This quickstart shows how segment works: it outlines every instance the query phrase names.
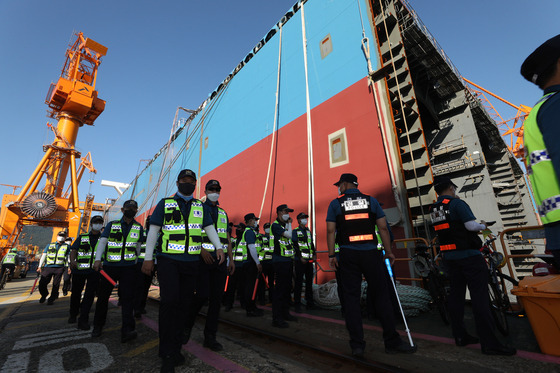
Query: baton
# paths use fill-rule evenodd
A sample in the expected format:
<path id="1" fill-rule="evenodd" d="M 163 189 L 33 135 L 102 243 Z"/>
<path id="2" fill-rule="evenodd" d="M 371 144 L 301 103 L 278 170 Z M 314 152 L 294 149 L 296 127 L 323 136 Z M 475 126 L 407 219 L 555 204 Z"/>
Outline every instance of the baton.
<path id="1" fill-rule="evenodd" d="M 32 295 L 36 286 L 37 282 L 38 281 L 40 277 L 40 273 L 38 273 L 33 285 L 31 291 L 30 290 L 30 295 Z"/>
<path id="2" fill-rule="evenodd" d="M 255 282 L 254 291 L 252 297 L 253 302 L 255 299 L 256 294 L 259 280 L 259 277 L 257 277 Z"/>
<path id="3" fill-rule="evenodd" d="M 264 273 L 261 272 L 262 277 L 265 283 L 267 289 L 270 288 L 269 284 L 264 274 Z"/>
<path id="4" fill-rule="evenodd" d="M 226 284 L 225 282 L 224 292 L 226 292 L 228 287 L 229 277 L 230 277 L 229 274 L 226 278 Z"/>
<path id="5" fill-rule="evenodd" d="M 100 274 L 104 276 L 108 282 L 112 284 L 114 287 L 118 286 L 116 282 L 103 270 L 102 269 L 98 272 L 100 272 Z"/>

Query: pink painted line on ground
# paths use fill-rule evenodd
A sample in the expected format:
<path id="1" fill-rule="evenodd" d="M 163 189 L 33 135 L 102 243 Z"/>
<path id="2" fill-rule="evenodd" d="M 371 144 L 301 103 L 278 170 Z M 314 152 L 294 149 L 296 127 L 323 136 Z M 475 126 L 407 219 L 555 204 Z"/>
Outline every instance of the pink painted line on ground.
<path id="1" fill-rule="evenodd" d="M 187 345 L 183 346 L 182 349 L 192 354 L 205 363 L 215 368 L 220 371 L 225 372 L 237 373 L 238 372 L 251 372 L 250 370 L 214 352 L 203 347 L 199 344 L 190 340 Z M 154 320 L 143 316 L 140 321 L 149 328 L 157 332 L 159 331 L 158 323 Z M 110 300 L 113 305 L 117 305 L 117 298 L 111 298 Z"/>
<path id="2" fill-rule="evenodd" d="M 517 356 L 522 358 L 552 363 L 560 364 L 560 357 L 534 352 L 519 350 L 517 352 Z M 454 345 L 455 343 L 454 339 L 445 337 L 436 336 L 420 333 L 415 333 L 411 332 L 411 337 L 441 343 Z M 341 325 L 345 325 L 345 321 L 302 313 L 297 316 L 319 321 L 327 322 Z M 381 327 L 370 325 L 363 325 L 364 329 L 376 331 L 382 331 Z M 479 344 L 465 346 L 468 348 L 475 349 L 480 349 L 480 344 Z M 403 331 L 398 331 L 401 335 L 405 336 L 407 332 Z M 271 307 L 260 307 L 264 309 L 271 310 Z"/>

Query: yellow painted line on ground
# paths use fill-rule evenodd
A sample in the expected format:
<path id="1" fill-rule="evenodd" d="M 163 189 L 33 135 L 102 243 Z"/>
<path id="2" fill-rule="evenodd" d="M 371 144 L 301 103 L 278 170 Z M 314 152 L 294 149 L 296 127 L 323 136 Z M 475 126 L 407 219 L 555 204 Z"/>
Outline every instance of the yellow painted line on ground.
<path id="1" fill-rule="evenodd" d="M 43 304 L 42 306 L 44 306 L 44 309 L 39 310 L 35 311 L 31 311 L 19 313 L 16 315 L 20 316 L 25 315 L 29 315 L 41 313 L 44 313 L 52 311 L 57 311 L 67 309 L 69 309 L 69 306 L 66 305 L 62 307 L 54 307 Z"/>
<path id="2" fill-rule="evenodd" d="M 15 303 L 7 306 L 0 314 L 0 320 L 5 320 L 12 311 L 17 307 L 17 303 Z"/>
<path id="3" fill-rule="evenodd" d="M 125 354 L 122 355 L 122 356 L 131 358 L 136 356 L 147 351 L 148 350 L 153 348 L 159 345 L 159 338 L 156 338 L 130 351 Z"/>
<path id="4" fill-rule="evenodd" d="M 113 328 L 102 329 L 102 332 L 106 332 L 111 331 L 120 330 L 121 328 L 120 324 L 119 326 L 111 327 Z"/>
<path id="5" fill-rule="evenodd" d="M 38 325 L 44 325 L 45 323 L 45 321 L 43 319 L 42 321 L 30 323 L 27 323 L 11 327 L 8 327 L 4 329 L 6 330 L 14 330 L 26 327 Z M 49 321 L 58 321 L 66 319 L 66 317 L 63 317 L 59 318 L 49 318 Z"/>

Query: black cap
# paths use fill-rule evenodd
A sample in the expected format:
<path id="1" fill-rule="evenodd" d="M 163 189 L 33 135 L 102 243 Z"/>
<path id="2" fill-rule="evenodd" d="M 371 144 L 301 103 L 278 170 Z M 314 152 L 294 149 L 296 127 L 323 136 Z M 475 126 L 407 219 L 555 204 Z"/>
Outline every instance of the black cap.
<path id="1" fill-rule="evenodd" d="M 558 35 L 545 42 L 536 49 L 526 58 L 521 67 L 521 75 L 526 79 L 538 85 L 546 83 L 540 80 L 541 74 L 546 73 L 555 65 L 560 57 L 560 35 Z"/>
<path id="2" fill-rule="evenodd" d="M 294 210 L 289 208 L 287 205 L 288 204 L 283 204 L 279 205 L 276 209 L 276 211 L 277 213 L 283 210 L 287 210 L 289 212 L 293 212 Z"/>
<path id="3" fill-rule="evenodd" d="M 309 217 L 308 215 L 302 212 L 303 213 L 299 213 L 297 216 L 298 221 L 299 219 L 303 219 Z"/>
<path id="4" fill-rule="evenodd" d="M 90 221 L 92 222 L 96 221 L 100 221 L 102 224 L 104 220 L 102 216 L 100 215 L 94 215 L 96 216 L 92 216 Z"/>
<path id="5" fill-rule="evenodd" d="M 206 185 L 205 189 L 207 190 L 212 187 L 217 188 L 219 190 L 221 190 L 221 188 L 220 184 L 218 180 L 209 180 Z"/>
<path id="6" fill-rule="evenodd" d="M 270 223 L 265 223 L 263 227 L 263 229 L 271 228 L 270 227 Z"/>
<path id="7" fill-rule="evenodd" d="M 134 200 L 128 200 L 124 202 L 123 207 L 124 208 L 128 207 L 132 207 L 137 209 L 138 207 L 138 205 L 136 201 Z"/>
<path id="8" fill-rule="evenodd" d="M 438 194 L 445 188 L 451 185 L 457 188 L 457 184 L 456 186 L 452 181 L 450 177 L 446 176 L 438 176 L 434 178 L 434 187 L 436 191 Z"/>
<path id="9" fill-rule="evenodd" d="M 59 231 L 57 234 L 57 236 L 62 236 L 66 237 L 67 236 L 67 232 L 65 231 Z"/>
<path id="10" fill-rule="evenodd" d="M 197 180 L 195 172 L 189 169 L 182 169 L 178 175 L 177 180 L 178 181 L 184 177 L 192 177 L 195 181 Z"/>
<path id="11" fill-rule="evenodd" d="M 349 182 L 355 184 L 353 185 L 358 185 L 358 180 L 356 175 L 349 173 L 345 173 L 341 175 L 339 181 L 338 181 L 332 185 L 338 186 L 342 182 Z"/>
<path id="12" fill-rule="evenodd" d="M 261 220 L 253 213 L 248 213 L 250 214 L 246 214 L 244 217 L 245 222 L 247 222 L 252 219 L 259 220 Z"/>

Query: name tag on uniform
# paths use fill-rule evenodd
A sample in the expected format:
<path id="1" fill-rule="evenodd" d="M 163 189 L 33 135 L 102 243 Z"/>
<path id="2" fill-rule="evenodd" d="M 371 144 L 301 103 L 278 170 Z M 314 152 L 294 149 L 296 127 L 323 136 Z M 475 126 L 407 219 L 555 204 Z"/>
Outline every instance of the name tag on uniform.
<path id="1" fill-rule="evenodd" d="M 202 217 L 202 211 L 196 210 L 194 211 L 193 212 L 193 216 L 198 217 Z"/>
<path id="2" fill-rule="evenodd" d="M 222 217 L 221 219 L 220 217 L 220 222 L 222 223 L 226 223 L 226 219 Z"/>
<path id="3" fill-rule="evenodd" d="M 444 210 L 435 210 L 437 211 L 432 211 L 430 214 L 432 222 L 432 223 L 436 223 L 447 220 L 446 219 L 445 212 Z"/>
<path id="4" fill-rule="evenodd" d="M 360 210 L 369 208 L 368 207 L 368 202 L 366 199 L 360 198 L 361 199 L 352 200 L 348 200 L 344 201 L 343 205 L 345 211 Z"/>

